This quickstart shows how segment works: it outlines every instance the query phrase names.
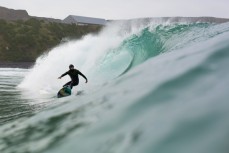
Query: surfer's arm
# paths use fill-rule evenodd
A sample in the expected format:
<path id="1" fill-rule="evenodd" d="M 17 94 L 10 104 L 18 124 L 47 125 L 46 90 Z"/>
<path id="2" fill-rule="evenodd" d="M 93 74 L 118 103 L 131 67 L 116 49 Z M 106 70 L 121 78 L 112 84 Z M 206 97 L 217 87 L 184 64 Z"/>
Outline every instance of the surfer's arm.
<path id="1" fill-rule="evenodd" d="M 67 72 L 63 74 L 58 78 L 60 79 L 69 73 Z"/>
<path id="2" fill-rule="evenodd" d="M 88 81 L 85 75 L 83 74 L 79 71 L 78 70 L 79 75 L 80 75 L 86 80 L 86 84 Z"/>

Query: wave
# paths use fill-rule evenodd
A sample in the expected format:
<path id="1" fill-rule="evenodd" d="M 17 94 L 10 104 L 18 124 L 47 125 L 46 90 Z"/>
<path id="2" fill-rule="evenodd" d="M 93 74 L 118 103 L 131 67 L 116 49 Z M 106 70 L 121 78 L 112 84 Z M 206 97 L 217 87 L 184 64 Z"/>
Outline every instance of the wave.
<path id="1" fill-rule="evenodd" d="M 5 75 L 10 74 L 20 78 L 25 75 L 24 79 L 18 86 L 29 90 L 42 91 L 39 95 L 35 97 L 29 93 L 29 100 L 20 89 L 16 90 L 23 93 L 20 97 L 15 98 L 18 102 L 22 101 L 29 106 L 26 110 L 30 113 L 35 110 L 39 111 L 28 117 L 22 118 L 1 127 L 0 151 L 5 152 L 82 152 L 86 153 L 93 152 L 105 153 L 110 152 L 141 152 L 148 153 L 155 152 L 160 153 L 171 152 L 205 152 L 209 153 L 222 152 L 227 152 L 227 143 L 228 115 L 228 75 L 229 23 L 192 22 L 188 19 L 184 22 L 168 22 L 172 19 L 160 22 L 148 19 L 130 21 L 112 22 L 97 35 L 88 35 L 80 40 L 71 41 L 55 48 L 38 59 L 35 66 L 27 72 L 16 70 L 12 74 L 11 70 L 2 70 Z M 56 80 L 60 75 L 67 70 L 69 64 L 73 64 L 87 76 L 89 81 L 85 86 L 82 82 L 76 89 L 73 95 L 62 99 L 56 99 L 54 96 L 60 87 L 70 79 Z M 50 93 L 51 97 L 42 95 L 42 93 Z M 74 94 L 83 90 L 82 94 Z M 1 79 L 11 79 L 5 76 Z M 5 94 L 7 98 L 13 95 Z M 15 90 L 11 86 L 9 90 Z"/>
<path id="2" fill-rule="evenodd" d="M 154 21 L 149 22 L 142 22 L 136 21 L 128 24 L 124 23 L 114 23 L 107 27 L 98 35 L 91 35 L 85 36 L 82 40 L 72 41 L 55 48 L 45 55 L 44 55 L 38 59 L 32 71 L 19 86 L 21 87 L 28 88 L 32 85 L 36 89 L 41 88 L 48 85 L 56 90 L 60 83 L 57 83 L 55 79 L 61 74 L 66 71 L 69 64 L 72 63 L 83 72 L 87 74 L 90 80 L 103 80 L 103 82 L 121 75 L 128 71 L 135 66 L 145 61 L 150 58 L 157 56 L 163 53 L 186 47 L 198 42 L 207 40 L 228 30 L 228 28 L 223 29 L 224 24 L 219 25 L 211 23 L 165 23 L 159 24 Z"/>

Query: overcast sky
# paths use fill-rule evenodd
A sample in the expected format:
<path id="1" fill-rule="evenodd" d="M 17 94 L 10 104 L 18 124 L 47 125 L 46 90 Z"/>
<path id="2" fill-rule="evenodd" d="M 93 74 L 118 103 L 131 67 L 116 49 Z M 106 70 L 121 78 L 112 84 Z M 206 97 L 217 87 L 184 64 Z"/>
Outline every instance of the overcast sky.
<path id="1" fill-rule="evenodd" d="M 145 17 L 154 17 L 177 16 L 208 16 L 229 18 L 229 0 L 0 0 L 0 6 L 15 9 L 22 9 L 27 10 L 30 16 L 49 17 L 63 19 L 69 15 L 75 15 L 92 17 L 96 17 L 108 19 L 123 19 Z"/>

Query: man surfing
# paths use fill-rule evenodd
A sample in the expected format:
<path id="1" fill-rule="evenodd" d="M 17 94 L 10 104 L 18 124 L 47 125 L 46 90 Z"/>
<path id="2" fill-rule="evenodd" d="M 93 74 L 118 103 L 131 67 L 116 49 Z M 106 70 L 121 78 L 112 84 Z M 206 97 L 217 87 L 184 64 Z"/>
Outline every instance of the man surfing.
<path id="1" fill-rule="evenodd" d="M 74 70 L 74 65 L 70 64 L 72 65 L 69 65 L 69 71 L 68 71 L 60 76 L 58 79 L 60 79 L 66 75 L 68 74 L 70 76 L 71 80 L 72 81 L 67 82 L 63 87 L 68 86 L 70 86 L 71 90 L 73 86 L 77 86 L 79 83 L 79 79 L 78 75 L 81 75 L 86 81 L 85 83 L 89 82 L 88 81 L 85 75 L 80 72 L 79 70 L 75 69 Z"/>

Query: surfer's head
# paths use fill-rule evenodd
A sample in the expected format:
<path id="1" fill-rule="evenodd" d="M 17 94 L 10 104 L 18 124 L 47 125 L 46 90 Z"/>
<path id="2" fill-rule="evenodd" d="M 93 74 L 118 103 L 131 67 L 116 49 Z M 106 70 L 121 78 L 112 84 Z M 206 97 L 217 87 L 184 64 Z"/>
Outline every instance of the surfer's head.
<path id="1" fill-rule="evenodd" d="M 69 69 L 74 69 L 74 65 L 70 64 L 69 67 Z"/>

